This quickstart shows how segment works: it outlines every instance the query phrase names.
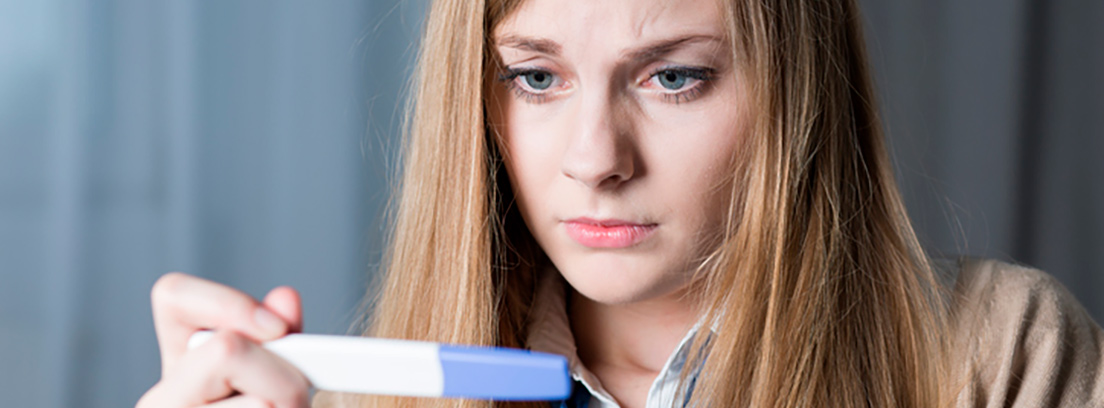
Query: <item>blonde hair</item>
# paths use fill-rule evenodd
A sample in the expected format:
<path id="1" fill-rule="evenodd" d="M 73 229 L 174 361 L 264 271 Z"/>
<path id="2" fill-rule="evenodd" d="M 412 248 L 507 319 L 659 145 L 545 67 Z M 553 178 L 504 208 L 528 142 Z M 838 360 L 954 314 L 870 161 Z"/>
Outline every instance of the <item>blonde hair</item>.
<path id="1" fill-rule="evenodd" d="M 754 131 L 735 159 L 732 201 L 724 241 L 702 267 L 706 317 L 717 325 L 708 342 L 709 351 L 685 366 L 704 365 L 691 397 L 691 406 L 803 407 L 808 406 L 876 407 L 928 407 L 943 404 L 945 314 L 938 282 L 914 234 L 894 180 L 875 111 L 857 9 L 853 1 L 749 0 L 724 2 L 733 51 L 740 72 L 751 85 Z M 469 344 L 524 347 L 525 323 L 534 288 L 533 267 L 540 253 L 507 205 L 511 198 L 500 175 L 501 158 L 485 126 L 483 93 L 494 60 L 489 34 L 520 2 L 511 0 L 439 0 L 432 3 L 416 73 L 411 114 L 404 144 L 404 166 L 382 286 L 367 335 Z M 475 407 L 536 404 L 459 400 L 323 395 L 318 402 L 343 406 Z M 705 348 L 707 332 L 695 338 L 694 349 Z"/>

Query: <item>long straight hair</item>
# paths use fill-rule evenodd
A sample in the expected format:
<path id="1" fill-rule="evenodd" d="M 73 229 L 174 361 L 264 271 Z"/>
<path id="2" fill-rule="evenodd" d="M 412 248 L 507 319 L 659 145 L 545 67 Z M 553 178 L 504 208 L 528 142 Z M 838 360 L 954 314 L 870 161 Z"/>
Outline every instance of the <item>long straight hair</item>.
<path id="1" fill-rule="evenodd" d="M 699 407 L 933 407 L 945 402 L 939 386 L 946 375 L 943 356 L 945 317 L 940 286 L 914 234 L 893 176 L 875 110 L 857 7 L 852 0 L 724 0 L 729 37 L 738 71 L 750 85 L 753 132 L 734 158 L 733 187 L 724 240 L 699 270 L 706 317 L 715 326 L 697 337 L 682 379 L 695 366 L 703 367 L 689 401 Z M 431 6 L 416 72 L 404 143 L 403 170 L 384 270 L 385 275 L 366 335 L 482 345 L 524 347 L 528 305 L 534 294 L 533 266 L 538 255 L 522 224 L 508 208 L 512 198 L 501 171 L 501 157 L 484 123 L 484 93 L 494 59 L 489 37 L 494 27 L 518 7 L 518 0 L 436 0 Z M 321 394 L 317 403 L 336 406 L 483 407 L 529 404 L 440 399 L 398 398 Z"/>
<path id="2" fill-rule="evenodd" d="M 851 0 L 765 0 L 726 2 L 733 49 L 748 83 L 752 83 L 756 128 L 736 163 L 740 166 L 726 237 L 707 269 L 706 281 L 708 320 L 717 324 L 702 375 L 691 398 L 707 406 L 799 407 L 816 406 L 865 407 L 933 407 L 946 403 L 940 387 L 946 383 L 944 295 L 909 221 L 894 178 L 876 112 L 857 5 Z"/>

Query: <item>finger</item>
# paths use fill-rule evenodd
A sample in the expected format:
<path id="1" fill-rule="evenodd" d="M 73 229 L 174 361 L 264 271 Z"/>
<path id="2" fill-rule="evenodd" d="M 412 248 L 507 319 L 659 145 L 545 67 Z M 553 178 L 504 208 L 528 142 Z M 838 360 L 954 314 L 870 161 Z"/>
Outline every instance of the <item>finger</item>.
<path id="1" fill-rule="evenodd" d="M 265 341 L 283 336 L 287 331 L 287 323 L 246 294 L 230 287 L 181 273 L 170 273 L 159 279 L 151 292 L 155 328 L 161 352 L 163 374 L 169 372 L 176 361 L 187 350 L 187 342 L 192 334 L 201 329 L 227 329 L 236 331 L 257 341 Z"/>
<path id="2" fill-rule="evenodd" d="M 151 398 L 151 403 L 166 402 L 165 406 L 196 406 L 232 398 L 237 394 L 247 395 L 269 403 L 274 408 L 296 408 L 309 406 L 309 382 L 301 373 L 288 363 L 242 335 L 229 331 L 219 331 L 204 344 L 188 353 L 180 359 L 174 371 L 165 376 L 155 388 L 158 392 Z"/>
<path id="3" fill-rule="evenodd" d="M 247 395 L 238 395 L 233 397 L 218 401 L 208 405 L 205 405 L 204 408 L 271 408 L 272 406 L 266 401 L 258 397 Z"/>
<path id="4" fill-rule="evenodd" d="M 163 400 L 162 395 L 164 394 L 163 389 L 163 381 L 157 383 L 141 396 L 138 402 L 136 403 L 135 408 L 172 408 L 183 407 L 179 401 Z"/>
<path id="5" fill-rule="evenodd" d="M 293 288 L 286 286 L 282 286 L 272 290 L 267 294 L 262 302 L 262 305 L 283 319 L 288 325 L 288 333 L 294 333 L 301 332 L 303 327 L 302 316 L 301 301 L 299 293 Z"/>

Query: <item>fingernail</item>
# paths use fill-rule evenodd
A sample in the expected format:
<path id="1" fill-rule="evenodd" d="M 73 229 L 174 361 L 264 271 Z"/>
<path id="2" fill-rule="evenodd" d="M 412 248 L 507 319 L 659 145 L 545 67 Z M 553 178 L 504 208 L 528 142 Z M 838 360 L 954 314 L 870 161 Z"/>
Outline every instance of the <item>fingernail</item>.
<path id="1" fill-rule="evenodd" d="M 273 336 L 279 335 L 286 330 L 286 324 L 278 317 L 261 306 L 255 310 L 254 319 L 259 328 L 267 334 Z"/>

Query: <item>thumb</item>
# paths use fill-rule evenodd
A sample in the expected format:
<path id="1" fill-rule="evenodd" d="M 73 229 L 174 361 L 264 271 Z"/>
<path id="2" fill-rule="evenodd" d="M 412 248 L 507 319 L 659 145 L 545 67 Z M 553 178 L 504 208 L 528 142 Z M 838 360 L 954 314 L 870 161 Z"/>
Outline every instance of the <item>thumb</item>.
<path id="1" fill-rule="evenodd" d="M 301 301 L 299 293 L 293 288 L 286 286 L 282 286 L 273 289 L 266 295 L 262 303 L 264 307 L 271 311 L 288 323 L 288 333 L 297 333 L 302 331 L 303 326 Z"/>

